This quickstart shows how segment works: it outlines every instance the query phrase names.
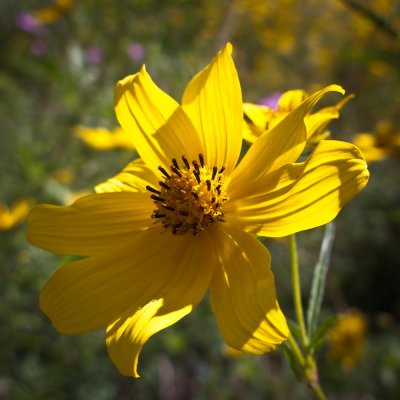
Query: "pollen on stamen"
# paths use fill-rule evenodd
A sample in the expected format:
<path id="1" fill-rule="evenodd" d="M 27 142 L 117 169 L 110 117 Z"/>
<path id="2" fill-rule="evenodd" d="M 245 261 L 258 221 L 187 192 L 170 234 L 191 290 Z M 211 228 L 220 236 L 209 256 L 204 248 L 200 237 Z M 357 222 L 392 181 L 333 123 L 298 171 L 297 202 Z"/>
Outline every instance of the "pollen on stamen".
<path id="1" fill-rule="evenodd" d="M 174 158 L 173 157 L 172 162 L 176 169 L 177 168 L 179 171 L 179 164 L 178 164 L 176 159 Z"/>
<path id="2" fill-rule="evenodd" d="M 175 235 L 181 235 L 188 232 L 196 235 L 211 228 L 217 222 L 224 221 L 223 203 L 228 199 L 223 188 L 224 180 L 222 173 L 225 169 L 223 165 L 220 169 L 218 166 L 208 167 L 204 155 L 200 153 L 197 160 L 189 160 L 185 155 L 181 156 L 183 164 L 179 165 L 177 158 L 172 158 L 172 165 L 167 169 L 162 166 L 157 167 L 162 174 L 158 189 L 148 185 L 146 189 L 152 193 L 150 197 L 155 201 L 156 208 L 150 216 L 156 221 L 153 223 L 161 223 L 165 229 Z"/>

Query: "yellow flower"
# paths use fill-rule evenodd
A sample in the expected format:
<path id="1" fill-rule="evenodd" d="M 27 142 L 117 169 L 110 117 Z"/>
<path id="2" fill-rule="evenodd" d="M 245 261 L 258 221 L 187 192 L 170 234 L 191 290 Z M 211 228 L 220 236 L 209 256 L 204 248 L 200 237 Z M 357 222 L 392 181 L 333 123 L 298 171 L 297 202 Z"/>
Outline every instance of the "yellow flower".
<path id="1" fill-rule="evenodd" d="M 320 98 L 329 91 L 343 91 L 340 87 L 333 85 L 312 95 L 266 135 L 261 135 L 237 166 L 242 142 L 242 101 L 240 83 L 228 44 L 209 65 L 191 80 L 184 91 L 181 105 L 156 86 L 145 69 L 120 81 L 116 86 L 115 105 L 117 117 L 126 134 L 131 137 L 141 158 L 132 163 L 120 174 L 97 188 L 99 193 L 84 197 L 68 207 L 42 205 L 34 208 L 29 217 L 28 239 L 35 245 L 56 253 L 77 255 L 85 258 L 62 267 L 52 276 L 41 292 L 40 306 L 60 332 L 71 334 L 107 327 L 106 340 L 109 355 L 122 374 L 137 377 L 138 356 L 145 342 L 155 333 L 173 324 L 192 311 L 210 288 L 210 301 L 226 345 L 250 354 L 262 354 L 276 348 L 289 334 L 285 318 L 278 305 L 268 251 L 255 236 L 285 236 L 295 232 L 325 224 L 335 217 L 343 205 L 364 187 L 368 179 L 366 165 L 358 149 L 351 144 L 334 141 L 321 142 L 306 162 L 295 164 L 307 141 L 303 118 Z"/>
<path id="2" fill-rule="evenodd" d="M 67 13 L 74 4 L 76 0 L 56 0 L 54 4 L 40 9 L 32 13 L 35 18 L 42 24 L 49 24 L 54 22 L 62 16 Z"/>
<path id="3" fill-rule="evenodd" d="M 351 309 L 340 316 L 328 336 L 328 341 L 330 345 L 330 350 L 328 354 L 330 358 L 339 361 L 343 369 L 351 369 L 361 359 L 363 352 L 363 347 L 366 335 L 367 323 L 366 317 L 358 309 Z"/>
<path id="4" fill-rule="evenodd" d="M 109 130 L 105 128 L 99 127 L 92 128 L 83 126 L 77 126 L 74 130 L 75 136 L 81 139 L 89 146 L 98 150 L 106 150 L 118 148 L 130 149 L 134 149 L 134 146 L 130 137 L 126 135 L 120 127 L 114 128 L 113 130 Z"/>
<path id="5" fill-rule="evenodd" d="M 249 103 L 243 103 L 244 116 L 243 127 L 243 138 L 250 143 L 254 143 L 261 134 L 265 131 L 271 130 L 275 126 L 292 111 L 300 105 L 303 101 L 309 97 L 308 93 L 302 90 L 291 90 L 282 94 L 279 100 L 277 109 L 275 110 L 265 106 Z M 339 112 L 344 105 L 355 96 L 349 95 L 334 106 L 323 108 L 314 113 L 308 113 L 304 120 L 307 131 L 307 145 L 315 145 L 320 141 L 329 137 L 330 133 L 325 129 L 331 120 L 339 118 Z"/>
<path id="6" fill-rule="evenodd" d="M 367 162 L 372 162 L 379 161 L 389 156 L 394 156 L 400 159 L 400 131 L 394 130 L 390 122 L 382 119 L 377 125 L 374 133 L 361 133 L 356 135 L 353 140 L 353 143 L 359 147 L 363 154 Z"/>
<path id="7" fill-rule="evenodd" d="M 10 208 L 5 205 L 0 204 L 0 230 L 8 230 L 13 228 L 20 223 L 25 220 L 32 206 L 32 202 L 30 200 L 22 199 L 23 200 L 16 201 Z"/>

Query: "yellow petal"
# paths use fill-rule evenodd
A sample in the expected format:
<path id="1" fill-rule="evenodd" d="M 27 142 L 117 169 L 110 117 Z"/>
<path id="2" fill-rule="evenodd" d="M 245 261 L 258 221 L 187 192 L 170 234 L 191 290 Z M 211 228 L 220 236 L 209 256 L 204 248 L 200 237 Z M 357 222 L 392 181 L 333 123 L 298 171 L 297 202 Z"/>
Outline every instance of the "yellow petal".
<path id="1" fill-rule="evenodd" d="M 162 287 L 158 292 L 154 291 L 151 301 L 139 308 L 135 306 L 108 326 L 106 341 L 109 354 L 116 366 L 123 375 L 138 377 L 137 368 L 139 355 L 143 346 L 151 336 L 161 330 L 166 328 L 175 323 L 190 312 L 204 296 L 209 284 L 214 262 L 209 253 L 210 246 L 209 236 L 200 234 L 196 237 L 190 236 L 172 237 L 186 247 L 181 247 L 181 254 L 176 253 L 174 258 L 169 255 L 170 250 L 174 251 L 174 242 L 171 250 L 168 246 L 162 256 L 163 270 L 161 275 Z"/>
<path id="2" fill-rule="evenodd" d="M 270 120 L 274 113 L 274 111 L 265 106 L 248 103 L 243 103 L 243 113 L 244 117 L 243 124 L 243 139 L 250 143 L 254 143 L 259 136 L 266 130 L 267 131 Z"/>
<path id="3" fill-rule="evenodd" d="M 246 192 L 242 191 L 243 198 L 234 198 L 226 205 L 226 220 L 240 225 L 246 230 L 258 235 L 275 237 L 286 236 L 295 232 L 312 228 L 325 224 L 334 219 L 342 207 L 365 187 L 369 177 L 367 166 L 359 150 L 351 144 L 342 141 L 321 141 L 309 158 L 304 163 L 290 165 L 252 182 L 247 185 Z"/>
<path id="4" fill-rule="evenodd" d="M 328 92 L 335 91 L 343 93 L 343 89 L 339 86 L 335 85 L 331 85 L 315 93 L 309 97 L 298 107 L 284 118 L 280 123 L 270 130 L 261 135 L 255 143 L 250 148 L 238 166 L 233 173 L 231 178 L 230 189 L 232 192 L 238 190 L 246 186 L 248 181 L 256 179 L 268 173 L 278 169 L 287 164 L 295 162 L 299 157 L 304 149 L 306 142 L 306 130 L 304 122 L 304 118 L 310 111 L 313 106 Z"/>
<path id="5" fill-rule="evenodd" d="M 388 156 L 390 153 L 390 149 L 388 146 L 382 147 L 377 146 L 377 135 L 368 133 L 361 133 L 356 135 L 353 139 L 353 143 L 360 148 L 367 162 L 373 162 L 381 160 Z"/>
<path id="6" fill-rule="evenodd" d="M 74 128 L 74 135 L 79 138 L 83 140 L 87 145 L 95 149 L 100 150 L 107 150 L 116 148 L 120 148 L 133 150 L 134 148 L 133 142 L 129 138 L 120 127 L 111 130 L 101 127 L 96 127 L 94 128 L 82 126 L 78 126 Z"/>
<path id="7" fill-rule="evenodd" d="M 109 248 L 127 238 L 135 232 L 145 230 L 152 224 L 151 216 L 154 206 L 149 193 L 138 193 L 120 192 L 89 195 L 78 200 L 70 206 L 39 205 L 33 208 L 28 218 L 28 240 L 34 245 L 58 254 L 79 255 L 84 256 L 95 254 L 99 251 Z"/>
<path id="8" fill-rule="evenodd" d="M 27 216 L 32 206 L 32 201 L 25 199 L 17 201 L 13 204 L 11 208 L 0 204 L 0 230 L 7 230 L 11 229 L 23 221 Z"/>
<path id="9" fill-rule="evenodd" d="M 205 69 L 196 75 L 187 86 L 182 99 L 182 106 L 193 122 L 201 137 L 206 164 L 220 166 L 226 165 L 226 173 L 229 174 L 235 166 L 240 154 L 242 138 L 242 98 L 240 84 L 237 72 L 231 56 L 232 46 L 228 44 L 224 48 Z"/>
<path id="10" fill-rule="evenodd" d="M 120 173 L 95 187 L 96 193 L 115 192 L 124 192 L 128 191 L 133 192 L 146 192 L 146 186 L 149 185 L 155 188 L 158 186 L 158 179 L 150 168 L 140 159 L 136 159 L 128 164 Z"/>
<path id="11" fill-rule="evenodd" d="M 50 279 L 41 292 L 40 303 L 42 310 L 50 319 L 58 331 L 69 334 L 99 329 L 113 323 L 128 312 L 132 314 L 153 300 L 164 299 L 166 305 L 158 312 L 159 316 L 175 311 L 174 307 L 178 304 L 184 307 L 194 304 L 203 294 L 209 282 L 212 264 L 205 262 L 203 257 L 209 257 L 197 237 L 190 235 L 178 236 L 164 231 L 157 225 L 144 232 L 136 232 L 119 245 L 107 248 L 93 256 L 61 267 Z"/>
<path id="12" fill-rule="evenodd" d="M 299 89 L 295 90 L 290 90 L 283 93 L 279 100 L 278 105 L 278 109 L 279 111 L 290 112 L 299 106 L 309 95 L 306 91 Z"/>
<path id="13" fill-rule="evenodd" d="M 171 164 L 171 159 L 185 155 L 190 159 L 197 159 L 202 150 L 200 140 L 190 120 L 178 103 L 156 86 L 144 68 L 139 73 L 127 77 L 117 83 L 115 94 L 115 109 L 118 120 L 126 134 L 130 136 L 142 160 L 158 175 L 157 167 L 161 165 L 168 168 Z"/>
<path id="14" fill-rule="evenodd" d="M 312 137 L 318 137 L 322 140 L 321 136 L 324 130 L 329 123 L 334 119 L 339 118 L 339 111 L 355 96 L 352 94 L 344 98 L 344 99 L 334 106 L 326 107 L 319 110 L 313 114 L 307 115 L 304 120 L 307 130 L 307 140 L 310 141 Z M 328 135 L 324 135 L 327 137 Z"/>
<path id="15" fill-rule="evenodd" d="M 270 266 L 271 261 L 268 250 L 257 240 L 253 236 L 234 227 L 229 224 L 223 224 L 214 235 L 214 245 L 220 261 L 214 272 L 211 283 L 211 303 L 218 322 L 219 327 L 226 344 L 234 349 L 253 354 L 261 354 L 273 350 L 288 337 L 289 333 L 285 318 L 281 311 L 277 301 L 273 276 Z"/>

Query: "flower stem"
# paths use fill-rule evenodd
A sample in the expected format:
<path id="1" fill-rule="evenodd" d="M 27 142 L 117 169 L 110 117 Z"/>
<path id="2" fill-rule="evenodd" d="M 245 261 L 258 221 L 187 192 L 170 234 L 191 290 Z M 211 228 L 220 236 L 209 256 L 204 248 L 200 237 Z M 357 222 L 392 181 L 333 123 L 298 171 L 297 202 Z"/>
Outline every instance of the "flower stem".
<path id="1" fill-rule="evenodd" d="M 292 350 L 292 353 L 302 372 L 305 382 L 313 392 L 317 400 L 328 400 L 319 384 L 317 364 L 313 355 L 311 352 L 309 338 L 306 330 L 302 303 L 301 298 L 301 293 L 297 247 L 295 234 L 290 235 L 290 246 L 292 270 L 292 281 L 294 304 L 297 321 L 300 329 L 300 336 L 302 345 L 302 349 L 301 349 L 292 335 L 289 336 L 288 341 Z"/>
<path id="2" fill-rule="evenodd" d="M 301 339 L 303 347 L 307 348 L 309 341 L 306 330 L 305 326 L 303 309 L 301 297 L 301 293 L 299 271 L 297 248 L 296 237 L 293 233 L 290 237 L 291 263 L 292 265 L 292 283 L 294 300 L 294 304 L 297 321 L 300 329 L 301 335 Z"/>

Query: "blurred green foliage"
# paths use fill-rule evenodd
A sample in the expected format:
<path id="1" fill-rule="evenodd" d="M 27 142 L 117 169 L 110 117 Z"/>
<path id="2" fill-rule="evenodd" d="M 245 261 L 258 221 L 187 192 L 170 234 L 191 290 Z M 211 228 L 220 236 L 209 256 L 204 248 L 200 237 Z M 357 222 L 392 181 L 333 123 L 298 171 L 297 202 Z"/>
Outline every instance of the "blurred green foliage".
<path id="1" fill-rule="evenodd" d="M 332 124 L 332 137 L 350 141 L 355 132 L 371 131 L 379 120 L 388 120 L 400 131 L 399 97 L 400 25 L 400 2 L 393 0 L 359 0 L 362 10 L 349 1 L 286 0 L 264 1 L 106 0 L 77 1 L 62 17 L 34 32 L 25 31 L 19 22 L 22 14 L 50 4 L 52 0 L 28 1 L 1 0 L 0 12 L 0 202 L 8 204 L 22 198 L 57 204 L 65 203 L 76 190 L 87 190 L 114 174 L 137 155 L 125 150 L 101 152 L 88 148 L 71 134 L 75 125 L 114 127 L 113 88 L 117 80 L 137 71 L 144 62 L 154 80 L 178 100 L 187 81 L 214 56 L 215 52 L 228 40 L 232 42 L 245 100 L 255 102 L 277 91 L 300 88 L 310 91 L 331 83 L 339 83 L 356 96 L 341 113 L 341 119 Z M 207 301 L 179 324 L 153 337 L 144 349 L 139 370 L 143 377 L 136 381 L 120 376 L 107 356 L 102 332 L 66 337 L 57 333 L 38 307 L 39 290 L 54 270 L 66 260 L 32 247 L 25 241 L 25 225 L 0 234 L 0 399 L 197 399 L 309 399 L 311 394 L 296 381 L 286 362 L 278 352 L 261 357 L 227 358 Z M 363 359 L 353 370 L 344 370 L 327 358 L 325 348 L 319 361 L 323 385 L 332 399 L 398 399 L 400 395 L 400 260 L 398 248 L 400 236 L 400 165 L 397 159 L 387 159 L 370 166 L 371 180 L 365 191 L 343 210 L 337 221 L 337 230 L 323 311 L 325 316 L 351 306 L 360 308 L 370 319 Z M 292 316 L 288 243 L 284 240 L 267 240 L 271 252 L 280 303 L 287 316 Z M 298 234 L 303 289 L 306 298 L 322 235 L 322 228 Z"/>

